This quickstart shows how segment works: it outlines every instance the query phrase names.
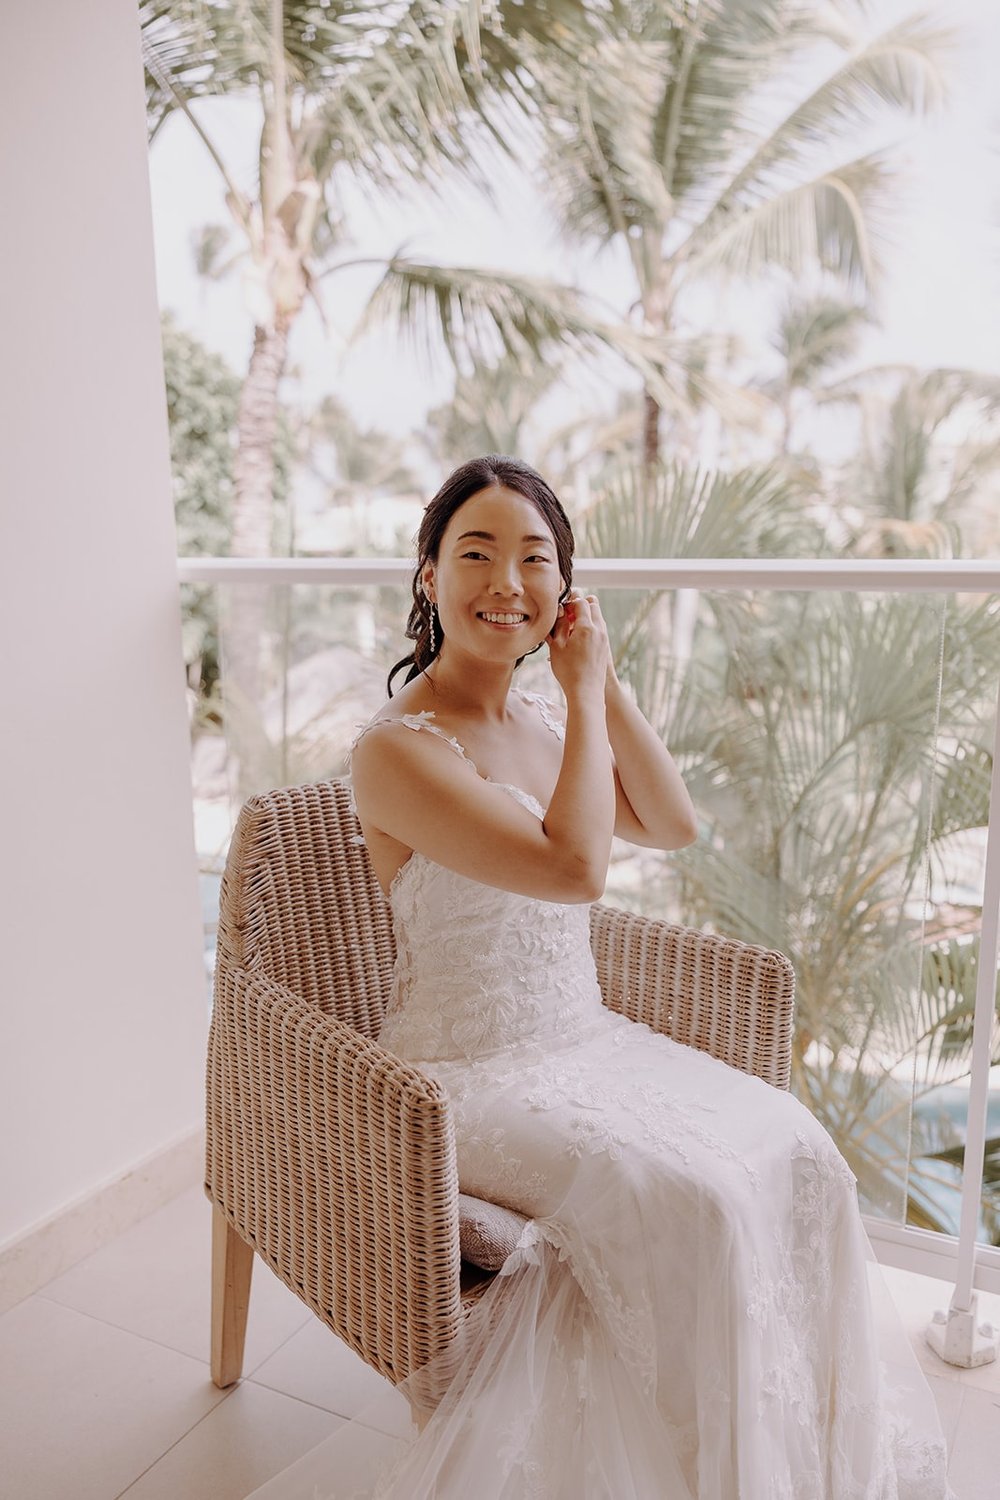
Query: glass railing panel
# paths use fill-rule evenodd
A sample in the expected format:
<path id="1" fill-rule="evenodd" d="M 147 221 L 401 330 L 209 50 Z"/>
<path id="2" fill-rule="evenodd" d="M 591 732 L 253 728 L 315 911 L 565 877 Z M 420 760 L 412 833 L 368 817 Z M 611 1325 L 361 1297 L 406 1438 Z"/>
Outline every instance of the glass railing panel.
<path id="1" fill-rule="evenodd" d="M 186 672 L 188 713 L 191 739 L 191 767 L 194 833 L 203 929 L 205 971 L 209 1005 L 213 981 L 220 885 L 233 825 L 229 793 L 229 757 L 221 693 L 221 670 L 217 611 L 220 591 L 212 584 L 180 583 L 183 652 Z"/>
<path id="2" fill-rule="evenodd" d="M 606 900 L 787 952 L 798 974 L 792 1089 L 829 1130 L 858 1177 L 862 1209 L 892 1222 L 956 1231 L 968 1072 L 1000 624 L 995 598 L 956 594 L 607 589 L 600 593 L 621 674 L 679 762 L 701 817 L 701 836 L 693 847 L 666 855 L 615 842 Z M 410 599 L 407 587 L 234 583 L 217 588 L 221 690 L 199 718 L 194 750 L 196 819 L 204 880 L 217 883 L 239 804 L 255 790 L 343 774 L 351 737 L 384 700 L 386 671 L 407 649 L 402 630 Z M 523 687 L 557 693 L 542 651 L 519 669 Z M 980 1237 L 997 1243 L 997 1207 L 986 1197 Z M 1000 1136 L 1000 1093 L 991 1093 L 991 1135 Z"/>
<path id="3" fill-rule="evenodd" d="M 613 898 L 790 954 L 798 976 L 791 1088 L 830 1131 L 857 1175 L 863 1210 L 890 1221 L 957 1233 L 964 1108 L 967 1100 L 982 884 L 971 871 L 984 847 L 1000 626 L 994 599 L 926 593 L 676 592 L 634 649 L 627 667 L 643 707 L 677 757 L 704 823 L 698 844 L 664 859 L 642 855 Z M 1000 1109 L 999 1089 L 991 1097 L 992 1119 Z"/>

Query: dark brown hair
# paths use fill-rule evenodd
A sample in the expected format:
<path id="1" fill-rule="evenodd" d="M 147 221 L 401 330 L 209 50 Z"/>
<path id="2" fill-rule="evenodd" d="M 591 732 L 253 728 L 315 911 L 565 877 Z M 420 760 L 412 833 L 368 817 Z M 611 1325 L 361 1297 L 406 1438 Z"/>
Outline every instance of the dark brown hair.
<path id="1" fill-rule="evenodd" d="M 574 540 L 569 520 L 560 502 L 550 487 L 533 468 L 513 456 L 490 454 L 466 462 L 452 472 L 425 508 L 416 542 L 417 563 L 412 583 L 413 602 L 406 626 L 405 636 L 415 643 L 413 652 L 399 660 L 388 673 L 387 690 L 391 698 L 393 678 L 405 667 L 409 667 L 405 681 L 409 682 L 428 667 L 440 652 L 442 636 L 439 615 L 436 624 L 436 643 L 432 651 L 430 640 L 431 605 L 421 590 L 421 574 L 427 561 L 437 562 L 441 540 L 452 515 L 468 499 L 486 489 L 503 487 L 517 492 L 533 503 L 545 520 L 554 538 L 560 574 L 565 586 L 560 598 L 565 598 L 571 584 Z"/>

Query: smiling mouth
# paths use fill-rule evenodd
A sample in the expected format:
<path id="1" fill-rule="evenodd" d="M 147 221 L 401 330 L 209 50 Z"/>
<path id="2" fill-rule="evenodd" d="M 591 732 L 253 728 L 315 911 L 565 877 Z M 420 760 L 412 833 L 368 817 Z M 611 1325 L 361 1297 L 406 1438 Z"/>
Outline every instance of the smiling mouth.
<path id="1" fill-rule="evenodd" d="M 487 623 L 507 628 L 514 628 L 526 622 L 528 617 L 525 613 L 517 611 L 491 611 L 487 612 L 479 612 L 477 617 Z"/>

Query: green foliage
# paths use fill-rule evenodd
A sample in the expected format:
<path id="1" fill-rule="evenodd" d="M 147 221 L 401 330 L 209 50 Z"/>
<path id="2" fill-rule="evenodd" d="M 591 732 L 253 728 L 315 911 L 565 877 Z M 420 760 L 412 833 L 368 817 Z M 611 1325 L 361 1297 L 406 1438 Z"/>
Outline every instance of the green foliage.
<path id="1" fill-rule="evenodd" d="M 304 466 L 326 486 L 330 503 L 335 504 L 417 491 L 418 483 L 405 457 L 405 442 L 378 428 L 361 428 L 345 404 L 336 397 L 328 395 L 300 422 L 299 437 Z"/>
<path id="2" fill-rule="evenodd" d="M 784 376 L 781 384 L 792 390 L 815 387 L 828 371 L 855 353 L 860 334 L 872 321 L 870 313 L 862 307 L 831 296 L 818 296 L 810 298 L 789 297 L 780 316 L 774 343 L 783 360 Z"/>
<path id="3" fill-rule="evenodd" d="M 169 314 L 162 315 L 161 328 L 178 554 L 184 556 L 229 554 L 234 437 L 241 382 L 218 355 L 209 352 L 194 337 L 180 329 Z M 187 673 L 198 687 L 201 713 L 210 713 L 220 673 L 214 589 L 208 585 L 185 585 L 182 594 L 182 639 Z"/>
<path id="4" fill-rule="evenodd" d="M 644 908 L 658 901 L 664 914 L 794 955 L 797 978 L 793 1087 L 829 1129 L 857 1175 L 867 1202 L 892 1214 L 906 1199 L 912 1222 L 930 1223 L 935 1213 L 927 1167 L 910 1169 L 911 1092 L 901 1079 L 918 1058 L 917 1098 L 968 1075 L 978 945 L 922 913 L 928 866 L 946 862 L 948 839 L 985 823 L 991 770 L 987 741 L 1000 649 L 1000 607 L 995 599 L 947 601 L 926 595 L 800 595 L 782 592 L 699 594 L 686 626 L 681 599 L 615 592 L 605 597 L 615 653 L 647 715 L 676 756 L 704 826 L 699 842 L 675 855 L 643 889 Z M 624 468 L 585 518 L 586 549 L 600 555 L 668 557 L 760 555 L 763 541 L 780 556 L 800 552 L 802 491 L 785 466 L 774 464 L 722 475 L 662 466 L 643 497 L 641 473 Z M 914 1155 L 943 1146 L 930 1123 L 913 1116 Z"/>
<path id="5" fill-rule="evenodd" d="M 991 1245 L 1000 1245 L 1000 1137 L 991 1137 L 985 1143 L 982 1210 Z M 937 1152 L 928 1153 L 928 1159 L 945 1162 L 960 1169 L 964 1166 L 964 1145 L 956 1145 Z"/>
<path id="6" fill-rule="evenodd" d="M 578 61 L 538 59 L 557 105 L 546 119 L 547 149 L 542 175 L 562 227 L 575 240 L 625 238 L 644 297 L 678 273 L 686 277 L 724 270 L 745 278 L 772 264 L 798 273 L 817 263 L 860 285 L 870 286 L 874 275 L 873 218 L 884 201 L 890 166 L 877 152 L 816 170 L 822 145 L 839 143 L 881 110 L 923 112 L 943 95 L 940 62 L 948 37 L 922 17 L 911 17 L 868 42 L 856 36 L 835 14 L 789 0 L 721 0 L 711 5 L 623 3 L 617 39 Z M 762 127 L 768 93 L 786 93 L 793 63 L 809 51 L 832 43 L 842 59 L 769 130 Z"/>
<path id="7" fill-rule="evenodd" d="M 938 793 L 957 810 L 952 766 L 934 736 L 938 716 L 946 734 L 982 731 L 1000 657 L 1000 618 L 994 606 L 962 606 L 948 617 L 943 638 L 941 608 L 929 609 L 924 595 L 706 601 L 725 652 L 722 667 L 692 680 L 693 691 L 706 683 L 713 709 L 702 695 L 695 722 L 716 726 L 692 774 L 692 793 L 714 830 L 703 855 L 693 850 L 682 875 L 685 907 L 707 920 L 797 955 L 795 1086 L 836 1137 L 872 1203 L 894 1202 L 907 1186 L 909 1092 L 892 1078 L 917 1054 L 922 1060 L 918 1094 L 967 1073 L 971 1038 L 969 973 L 956 962 L 968 950 L 942 947 L 920 968 L 921 947 L 937 937 L 918 914 L 933 823 L 943 825 Z M 988 786 L 989 766 L 972 758 L 966 773 L 964 811 L 977 813 Z"/>
<path id="8" fill-rule="evenodd" d="M 1000 377 L 971 370 L 944 368 L 926 371 L 912 370 L 861 372 L 826 394 L 826 399 L 844 400 L 851 394 L 867 418 L 865 429 L 869 434 L 846 478 L 875 528 L 892 522 L 888 533 L 903 538 L 936 523 L 953 529 L 953 543 L 958 544 L 956 525 L 986 486 L 994 484 L 1000 461 Z"/>
<path id="9" fill-rule="evenodd" d="M 233 466 L 241 382 L 222 357 L 206 349 L 194 336 L 179 327 L 168 312 L 160 319 L 178 556 L 228 556 L 232 529 Z M 185 590 L 183 645 L 188 672 L 200 685 L 200 694 L 209 699 L 219 676 L 218 643 L 213 588 L 190 585 Z M 288 527 L 288 500 L 294 456 L 294 444 L 288 415 L 282 412 L 276 444 L 275 491 L 275 528 L 278 551 Z"/>
<path id="10" fill-rule="evenodd" d="M 801 479 L 778 463 L 748 467 L 731 473 L 693 469 L 677 464 L 659 464 L 652 473 L 627 464 L 620 464 L 583 520 L 581 531 L 581 553 L 598 557 L 680 558 L 791 555 L 821 551 L 822 536 L 803 513 L 804 490 Z M 602 603 L 615 646 L 617 666 L 628 673 L 639 669 L 656 639 L 666 651 L 673 632 L 657 591 L 613 591 Z"/>
<path id="11" fill-rule="evenodd" d="M 442 405 L 429 411 L 425 420 L 425 440 L 435 460 L 446 470 L 467 455 L 491 453 L 526 454 L 528 431 L 536 405 L 553 386 L 560 373 L 556 361 L 542 361 L 525 371 L 512 357 L 507 356 L 492 364 L 478 363 L 470 375 L 457 375 L 452 397 Z"/>
<path id="12" fill-rule="evenodd" d="M 177 326 L 169 313 L 163 315 L 161 327 L 178 550 L 179 556 L 226 555 L 229 549 L 234 439 L 241 382 L 221 358 Z"/>
<path id="13" fill-rule="evenodd" d="M 180 328 L 168 312 L 161 317 L 161 335 L 167 404 L 178 555 L 183 556 L 228 556 L 232 525 L 233 471 L 241 381 L 221 356 L 206 349 L 193 335 Z M 275 522 L 275 542 L 278 552 L 287 529 L 287 505 L 295 457 L 295 441 L 288 412 L 280 412 L 276 446 L 275 499 L 279 507 Z"/>

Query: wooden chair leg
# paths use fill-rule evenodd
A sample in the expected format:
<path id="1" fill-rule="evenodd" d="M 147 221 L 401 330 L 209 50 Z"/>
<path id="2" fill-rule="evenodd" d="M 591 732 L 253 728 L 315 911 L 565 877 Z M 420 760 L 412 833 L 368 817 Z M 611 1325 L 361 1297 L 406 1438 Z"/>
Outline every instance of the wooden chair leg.
<path id="1" fill-rule="evenodd" d="M 242 1369 L 254 1252 L 231 1225 L 223 1212 L 213 1203 L 212 1254 L 211 1350 L 211 1377 L 216 1386 L 224 1388 L 239 1380 Z"/>

